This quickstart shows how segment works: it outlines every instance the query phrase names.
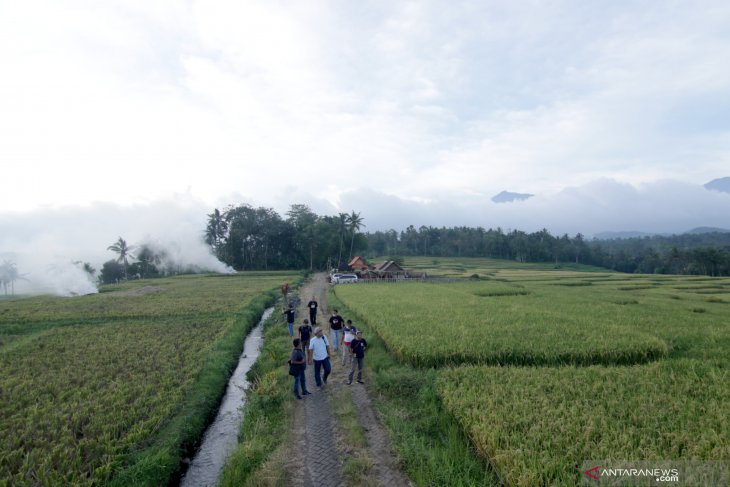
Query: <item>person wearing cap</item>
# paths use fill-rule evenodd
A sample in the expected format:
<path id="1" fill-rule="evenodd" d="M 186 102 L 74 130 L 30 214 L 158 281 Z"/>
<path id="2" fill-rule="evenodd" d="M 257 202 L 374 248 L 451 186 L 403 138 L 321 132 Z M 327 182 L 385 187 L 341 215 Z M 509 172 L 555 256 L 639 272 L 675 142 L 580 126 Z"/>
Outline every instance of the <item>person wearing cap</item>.
<path id="1" fill-rule="evenodd" d="M 351 371 L 348 377 L 348 386 L 352 383 L 356 365 L 358 368 L 358 373 L 357 382 L 362 384 L 362 371 L 365 352 L 367 348 L 367 343 L 363 336 L 362 331 L 358 330 L 353 341 L 351 342 L 350 347 L 352 358 L 353 358 L 352 363 Z"/>
<path id="2" fill-rule="evenodd" d="M 315 336 L 310 340 L 309 349 L 311 351 L 311 355 L 309 359 L 310 364 L 314 363 L 314 369 L 315 381 L 318 388 L 321 388 L 327 381 L 327 379 L 331 372 L 330 355 L 330 346 L 328 341 L 322 332 L 322 328 L 318 326 L 314 329 Z M 322 379 L 320 374 L 322 368 L 324 368 L 324 375 Z"/>

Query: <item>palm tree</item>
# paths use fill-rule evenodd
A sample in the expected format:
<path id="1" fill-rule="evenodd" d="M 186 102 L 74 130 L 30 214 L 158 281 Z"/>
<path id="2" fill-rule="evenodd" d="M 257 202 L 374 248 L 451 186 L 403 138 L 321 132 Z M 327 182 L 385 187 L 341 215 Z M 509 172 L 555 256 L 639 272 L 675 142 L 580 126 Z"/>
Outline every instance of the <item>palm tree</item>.
<path id="1" fill-rule="evenodd" d="M 352 233 L 351 243 L 350 254 L 348 261 L 352 261 L 352 255 L 354 243 L 354 238 L 357 231 L 361 228 L 365 226 L 363 223 L 364 219 L 360 215 L 353 210 L 351 214 L 347 216 L 347 224 L 349 228 Z"/>
<path id="2" fill-rule="evenodd" d="M 12 261 L 6 260 L 0 267 L 0 285 L 2 285 L 4 289 L 4 293 L 7 297 L 8 284 L 11 286 L 11 295 L 14 295 L 14 282 L 20 277 L 17 270 L 16 264 Z"/>
<path id="3" fill-rule="evenodd" d="M 208 222 L 206 230 L 205 239 L 206 243 L 217 250 L 228 229 L 228 224 L 225 218 L 218 209 L 214 209 L 213 213 L 208 215 Z"/>
<path id="4" fill-rule="evenodd" d="M 337 264 L 338 270 L 342 261 L 341 257 L 344 238 L 344 235 L 347 229 L 348 225 L 348 215 L 345 213 L 339 213 L 337 222 L 338 226 L 339 240 L 339 252 Z"/>
<path id="5" fill-rule="evenodd" d="M 129 264 L 128 257 L 133 257 L 131 253 L 135 246 L 129 246 L 125 240 L 120 236 L 118 241 L 106 248 L 119 254 L 116 262 L 124 264 L 124 275 L 125 281 L 127 278 L 127 268 Z"/>

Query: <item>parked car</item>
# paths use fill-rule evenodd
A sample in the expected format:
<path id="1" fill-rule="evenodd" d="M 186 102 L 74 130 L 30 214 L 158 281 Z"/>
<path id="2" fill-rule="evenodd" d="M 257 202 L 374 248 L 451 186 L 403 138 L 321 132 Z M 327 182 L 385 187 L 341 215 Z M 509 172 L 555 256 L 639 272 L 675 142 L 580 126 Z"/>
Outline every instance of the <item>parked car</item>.
<path id="1" fill-rule="evenodd" d="M 341 273 L 333 273 L 328 276 L 329 282 L 334 283 L 335 283 L 337 278 L 342 275 L 344 275 Z"/>
<path id="2" fill-rule="evenodd" d="M 358 278 L 356 274 L 335 274 L 332 279 L 332 283 L 336 284 L 351 283 L 357 282 Z"/>

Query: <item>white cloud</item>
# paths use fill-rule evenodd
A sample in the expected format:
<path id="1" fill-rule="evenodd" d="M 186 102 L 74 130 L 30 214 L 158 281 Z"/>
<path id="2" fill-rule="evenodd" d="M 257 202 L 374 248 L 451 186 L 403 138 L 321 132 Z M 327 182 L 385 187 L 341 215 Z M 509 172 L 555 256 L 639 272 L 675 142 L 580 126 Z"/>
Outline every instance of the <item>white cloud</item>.
<path id="1" fill-rule="evenodd" d="M 189 192 L 210 208 L 234 194 L 255 205 L 273 206 L 282 213 L 290 203 L 306 202 L 319 209 L 352 209 L 351 201 L 366 204 L 368 195 L 386 194 L 375 213 L 395 223 L 385 201 L 413 216 L 424 210 L 413 202 L 430 202 L 427 211 L 448 225 L 476 212 L 476 202 L 503 190 L 548 194 L 603 178 L 639 185 L 669 177 L 695 184 L 726 175 L 730 160 L 730 64 L 720 62 L 730 46 L 726 32 L 730 11 L 725 2 L 671 2 L 651 8 L 629 2 L 558 2 L 531 4 L 516 2 L 373 2 L 366 5 L 319 0 L 310 2 L 99 2 L 34 0 L 4 5 L 0 12 L 0 55 L 5 68 L 0 81 L 0 155 L 0 213 L 96 204 L 150 205 L 172 193 Z"/>

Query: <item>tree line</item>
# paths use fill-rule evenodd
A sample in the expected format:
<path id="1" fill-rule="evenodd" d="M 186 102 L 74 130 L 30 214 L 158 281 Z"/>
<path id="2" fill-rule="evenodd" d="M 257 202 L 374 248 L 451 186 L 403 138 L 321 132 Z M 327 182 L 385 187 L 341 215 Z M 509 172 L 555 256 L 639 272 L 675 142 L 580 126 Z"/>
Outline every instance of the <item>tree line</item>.
<path id="1" fill-rule="evenodd" d="M 237 270 L 308 269 L 312 270 L 345 269 L 353 256 L 360 255 L 370 258 L 385 256 L 398 260 L 405 256 L 459 257 L 484 257 L 534 263 L 573 263 L 591 265 L 628 273 L 700 274 L 714 276 L 730 276 L 730 233 L 714 233 L 605 240 L 587 240 L 582 234 L 555 236 L 546 229 L 530 233 L 519 230 L 504 231 L 500 228 L 410 226 L 400 232 L 395 230 L 362 232 L 365 227 L 364 218 L 357 211 L 321 216 L 304 204 L 293 204 L 283 217 L 271 208 L 231 205 L 208 214 L 203 238 L 218 259 Z M 170 269 L 160 265 L 166 258 L 163 251 L 144 245 L 136 249 L 121 237 L 107 248 L 116 253 L 118 257 L 105 263 L 99 278 L 103 283 L 114 282 L 132 277 L 153 277 L 194 271 L 194 269 Z"/>
<path id="2" fill-rule="evenodd" d="M 520 262 L 550 262 L 557 264 L 570 262 L 597 266 L 628 273 L 692 274 L 715 276 L 730 276 L 730 233 L 719 233 L 689 234 L 606 240 L 586 240 L 582 234 L 554 236 L 545 229 L 532 233 L 516 230 L 505 232 L 500 228 L 486 230 L 480 227 L 410 227 L 400 232 L 393 230 L 372 232 L 367 234 L 369 252 L 375 255 L 390 255 L 452 257 L 484 257 L 513 260 Z"/>

